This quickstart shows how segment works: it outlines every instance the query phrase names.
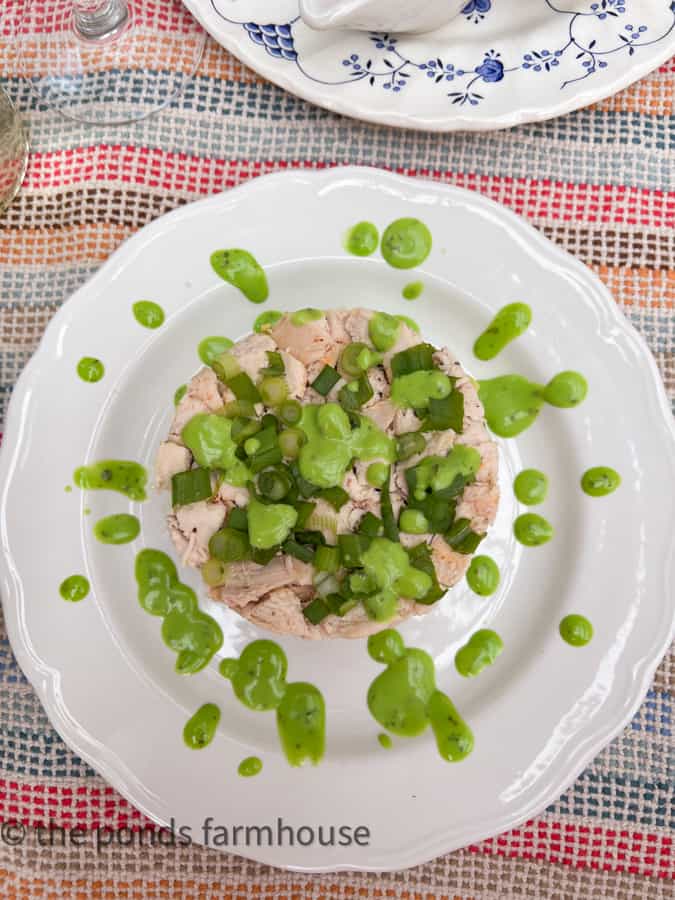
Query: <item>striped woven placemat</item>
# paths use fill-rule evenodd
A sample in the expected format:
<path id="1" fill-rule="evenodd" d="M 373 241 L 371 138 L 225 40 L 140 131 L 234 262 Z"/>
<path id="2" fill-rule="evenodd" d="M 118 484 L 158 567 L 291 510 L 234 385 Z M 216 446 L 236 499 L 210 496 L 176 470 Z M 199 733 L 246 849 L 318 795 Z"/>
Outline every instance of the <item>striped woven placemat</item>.
<path id="1" fill-rule="evenodd" d="M 675 60 L 614 98 L 558 120 L 485 135 L 436 135 L 398 132 L 337 117 L 297 99 L 258 78 L 210 41 L 196 79 L 178 104 L 138 124 L 117 129 L 79 127 L 36 105 L 26 85 L 17 77 L 8 41 L 0 35 L 0 78 L 29 119 L 33 150 L 24 189 L 0 223 L 0 418 L 4 415 L 13 385 L 55 310 L 125 238 L 159 215 L 181 204 L 277 169 L 355 163 L 381 166 L 478 190 L 514 209 L 601 275 L 630 321 L 648 339 L 671 398 L 675 400 L 675 119 L 673 115 Z M 152 846 L 144 818 L 61 743 L 14 660 L 0 616 L 0 898 L 134 898 L 152 900 L 163 898 L 313 898 L 442 898 L 484 900 L 516 898 L 673 898 L 674 770 L 671 712 L 675 667 L 672 655 L 662 663 L 649 694 L 632 723 L 544 815 L 510 832 L 407 871 L 383 875 L 340 874 L 317 877 L 286 873 L 198 846 L 179 848 Z M 63 847 L 39 828 L 48 825 L 82 828 L 82 838 Z M 107 845 L 107 829 L 126 829 Z"/>

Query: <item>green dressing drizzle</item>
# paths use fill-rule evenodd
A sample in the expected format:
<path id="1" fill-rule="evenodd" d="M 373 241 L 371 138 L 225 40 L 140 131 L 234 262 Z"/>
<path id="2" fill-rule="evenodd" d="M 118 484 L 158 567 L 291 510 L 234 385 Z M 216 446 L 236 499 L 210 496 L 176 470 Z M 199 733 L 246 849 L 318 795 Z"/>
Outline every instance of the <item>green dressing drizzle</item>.
<path id="1" fill-rule="evenodd" d="M 212 703 L 206 703 L 200 707 L 188 721 L 183 729 L 183 737 L 186 745 L 191 749 L 196 750 L 203 749 L 211 743 L 215 735 L 220 719 L 221 713 L 219 707 Z"/>
<path id="2" fill-rule="evenodd" d="M 475 448 L 457 443 L 450 451 L 446 457 L 436 456 L 430 456 L 423 459 L 416 467 L 417 475 L 415 494 L 415 499 L 423 501 L 429 488 L 434 494 L 450 487 L 458 476 L 468 478 L 476 474 L 481 464 L 481 455 Z"/>
<path id="3" fill-rule="evenodd" d="M 188 389 L 187 384 L 183 384 L 177 388 L 174 394 L 174 405 L 178 406 L 185 395 Z"/>
<path id="4" fill-rule="evenodd" d="M 500 581 L 500 574 L 498 566 L 492 558 L 484 555 L 474 556 L 467 571 L 466 578 L 468 584 L 472 591 L 480 596 L 489 596 L 495 592 L 499 585 Z"/>
<path id="5" fill-rule="evenodd" d="M 207 366 L 211 366 L 216 357 L 233 346 L 233 341 L 226 337 L 220 336 L 210 336 L 203 339 L 198 346 L 198 355 L 201 361 Z"/>
<path id="6" fill-rule="evenodd" d="M 580 404 L 586 397 L 588 390 L 587 380 L 579 373 L 572 371 L 566 371 L 556 375 L 544 389 L 544 400 L 551 405 L 561 408 L 572 408 Z"/>
<path id="7" fill-rule="evenodd" d="M 382 255 L 386 262 L 393 267 L 400 269 L 407 269 L 415 267 L 423 263 L 429 255 L 432 245 L 432 237 L 428 227 L 416 218 L 401 218 L 391 223 L 385 230 L 382 236 L 381 249 Z"/>
<path id="8" fill-rule="evenodd" d="M 199 610 L 195 593 L 186 585 L 179 581 L 175 565 L 165 553 L 151 549 L 144 549 L 136 556 L 135 575 L 138 586 L 138 601 L 146 612 L 163 619 L 161 631 L 162 637 L 167 646 L 177 654 L 176 671 L 181 674 L 191 674 L 204 668 L 223 644 L 222 631 L 215 620 Z"/>
<path id="9" fill-rule="evenodd" d="M 90 465 L 82 466 L 75 470 L 73 478 L 76 485 L 82 489 L 97 490 L 113 490 L 123 494 L 132 500 L 141 501 L 146 500 L 146 493 L 147 473 L 144 467 L 134 461 L 118 460 L 104 460 Z"/>
<path id="10" fill-rule="evenodd" d="M 371 318 L 369 322 L 369 337 L 376 349 L 383 352 L 390 350 L 395 345 L 400 328 L 400 321 L 397 317 L 381 312 L 377 312 Z"/>
<path id="11" fill-rule="evenodd" d="M 500 637 L 494 631 L 487 629 L 482 629 L 473 634 L 467 644 L 458 650 L 455 657 L 455 666 L 460 675 L 467 677 L 473 677 L 477 675 L 485 668 L 493 663 L 501 653 L 503 649 L 503 643 Z"/>
<path id="12" fill-rule="evenodd" d="M 405 315 L 396 315 L 395 318 L 401 323 L 405 325 L 409 328 L 416 333 L 420 333 L 420 328 L 418 324 L 411 318 Z"/>
<path id="13" fill-rule="evenodd" d="M 256 303 L 262 303 L 268 298 L 269 294 L 268 284 L 265 272 L 253 256 L 247 251 L 240 249 L 216 250 L 210 257 L 211 265 L 216 274 L 239 290 L 250 301 Z"/>
<path id="14" fill-rule="evenodd" d="M 473 735 L 447 696 L 436 688 L 433 660 L 425 651 L 415 648 L 406 648 L 400 634 L 392 629 L 386 629 L 368 638 L 368 652 L 373 659 L 386 665 L 386 670 L 376 677 L 369 688 L 367 697 L 368 707 L 375 720 L 390 732 L 405 737 L 420 735 L 430 724 L 434 732 L 439 753 L 443 759 L 454 762 L 465 758 L 473 748 Z"/>
<path id="15" fill-rule="evenodd" d="M 379 234 L 375 225 L 366 221 L 362 221 L 353 226 L 347 233 L 345 237 L 344 245 L 347 252 L 360 257 L 370 256 L 377 249 L 379 241 Z"/>
<path id="16" fill-rule="evenodd" d="M 263 767 L 262 761 L 258 757 L 252 756 L 244 759 L 238 766 L 238 774 L 243 777 L 253 777 L 260 773 Z"/>
<path id="17" fill-rule="evenodd" d="M 583 475 L 581 479 L 581 486 L 583 491 L 588 495 L 594 497 L 602 497 L 612 493 L 621 485 L 621 476 L 614 469 L 607 467 L 594 467 L 587 470 Z"/>
<path id="18" fill-rule="evenodd" d="M 290 323 L 295 326 L 302 326 L 311 322 L 323 318 L 324 314 L 322 311 L 314 308 L 306 308 L 295 311 L 290 317 Z"/>
<path id="19" fill-rule="evenodd" d="M 78 602 L 85 598 L 89 592 L 90 588 L 90 584 L 84 576 L 78 575 L 73 575 L 66 578 L 61 584 L 59 588 L 59 592 L 62 598 L 69 602 Z"/>
<path id="20" fill-rule="evenodd" d="M 378 736 L 378 741 L 381 747 L 385 749 L 391 749 L 393 745 L 392 738 L 388 734 L 384 733 L 380 733 Z"/>
<path id="21" fill-rule="evenodd" d="M 529 547 L 534 547 L 539 546 L 547 542 L 553 537 L 554 529 L 548 521 L 539 515 L 532 513 L 526 513 L 517 517 L 514 523 L 513 529 L 516 539 L 521 543 Z"/>
<path id="22" fill-rule="evenodd" d="M 448 376 L 437 370 L 427 371 L 421 370 L 394 378 L 391 387 L 391 401 L 397 406 L 406 408 L 428 408 L 430 399 L 442 399 L 448 396 L 453 388 L 453 383 Z"/>
<path id="23" fill-rule="evenodd" d="M 72 491 L 72 486 L 70 485 L 66 485 L 64 489 L 65 492 L 67 493 L 71 493 Z"/>
<path id="24" fill-rule="evenodd" d="M 399 597 L 410 599 L 422 599 L 432 586 L 431 577 L 426 573 L 412 566 L 405 550 L 400 544 L 381 537 L 375 537 L 362 555 L 363 569 L 377 590 L 364 598 L 363 602 L 369 616 L 376 621 L 389 621 L 396 612 Z"/>
<path id="25" fill-rule="evenodd" d="M 280 545 L 289 535 L 296 523 L 298 516 L 296 509 L 289 505 L 278 503 L 264 504 L 252 497 L 247 508 L 248 518 L 248 532 L 251 545 L 258 549 L 268 549 Z"/>
<path id="26" fill-rule="evenodd" d="M 282 312 L 270 310 L 259 315 L 255 320 L 253 326 L 254 333 L 261 333 L 273 327 L 283 316 Z"/>
<path id="27" fill-rule="evenodd" d="M 404 286 L 402 290 L 402 295 L 404 299 L 412 301 L 420 297 L 424 289 L 424 284 L 420 281 L 415 281 Z"/>
<path id="28" fill-rule="evenodd" d="M 92 357 L 82 357 L 77 364 L 77 373 L 82 380 L 89 383 L 94 383 L 100 381 L 104 374 L 104 365 L 99 359 Z"/>
<path id="29" fill-rule="evenodd" d="M 573 646 L 578 647 L 584 646 L 590 642 L 593 636 L 593 627 L 589 620 L 583 616 L 575 614 L 571 614 L 564 617 L 561 621 L 559 627 L 559 631 L 562 638 L 568 643 Z"/>
<path id="30" fill-rule="evenodd" d="M 165 319 L 165 315 L 161 306 L 151 301 L 138 301 L 132 305 L 133 314 L 137 322 L 144 327 L 151 329 L 155 329 L 161 326 Z"/>
<path id="31" fill-rule="evenodd" d="M 316 765 L 323 756 L 325 748 L 325 706 L 322 694 L 315 686 L 305 682 L 286 683 L 287 659 L 281 647 L 271 640 L 256 640 L 245 647 L 238 659 L 224 659 L 218 668 L 222 676 L 230 680 L 236 697 L 251 710 L 260 711 L 276 710 L 277 729 L 282 747 L 287 759 L 292 766 L 298 766 L 308 761 Z"/>
<path id="32" fill-rule="evenodd" d="M 489 428 L 497 435 L 506 438 L 515 437 L 533 424 L 545 402 L 561 407 L 569 407 L 577 405 L 586 397 L 587 383 L 579 373 L 563 372 L 556 376 L 544 387 L 518 375 L 506 375 L 491 379 L 479 381 L 479 395 L 484 407 Z"/>
<path id="33" fill-rule="evenodd" d="M 244 486 L 251 477 L 248 468 L 235 456 L 237 447 L 231 436 L 232 420 L 215 414 L 199 413 L 191 418 L 181 432 L 182 441 L 191 451 L 197 463 L 204 468 L 223 470 L 225 480 L 236 486 Z"/>
<path id="34" fill-rule="evenodd" d="M 137 517 L 126 513 L 109 515 L 101 519 L 94 525 L 94 534 L 99 541 L 103 543 L 116 545 L 128 543 L 134 540 L 140 532 L 140 523 Z"/>
<path id="35" fill-rule="evenodd" d="M 524 333 L 530 325 L 532 314 L 530 307 L 522 303 L 511 303 L 499 310 L 486 330 L 479 336 L 474 345 L 474 355 L 479 359 L 485 361 L 493 359 L 503 350 L 506 345 Z"/>
<path id="36" fill-rule="evenodd" d="M 546 498 L 548 490 L 548 479 L 545 474 L 535 469 L 526 469 L 519 473 L 514 480 L 513 488 L 516 499 L 524 505 L 529 506 L 537 505 L 543 502 Z"/>

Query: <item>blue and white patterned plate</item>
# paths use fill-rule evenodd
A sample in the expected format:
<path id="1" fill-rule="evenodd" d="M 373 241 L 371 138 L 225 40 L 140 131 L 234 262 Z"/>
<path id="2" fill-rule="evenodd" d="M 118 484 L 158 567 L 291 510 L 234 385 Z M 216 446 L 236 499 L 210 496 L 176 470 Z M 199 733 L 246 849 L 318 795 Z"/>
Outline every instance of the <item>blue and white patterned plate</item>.
<path id="1" fill-rule="evenodd" d="M 665 0 L 468 0 L 461 16 L 441 30 L 425 35 L 398 35 L 349 31 L 314 32 L 299 19 L 297 0 L 184 0 L 189 9 L 218 41 L 263 76 L 303 98 L 339 113 L 383 124 L 440 131 L 493 129 L 557 116 L 611 95 L 649 72 L 675 54 L 675 1 Z"/>

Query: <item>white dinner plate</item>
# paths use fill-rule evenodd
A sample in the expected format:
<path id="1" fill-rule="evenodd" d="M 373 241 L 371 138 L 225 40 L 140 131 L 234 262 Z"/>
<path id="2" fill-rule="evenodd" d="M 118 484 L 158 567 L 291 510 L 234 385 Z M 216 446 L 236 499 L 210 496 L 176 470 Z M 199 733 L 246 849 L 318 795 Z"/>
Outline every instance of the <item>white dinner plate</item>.
<path id="1" fill-rule="evenodd" d="M 368 168 L 275 174 L 172 212 L 136 233 L 57 313 L 13 394 L 1 456 L 2 598 L 13 650 L 62 738 L 130 801 L 155 821 L 185 826 L 198 842 L 206 817 L 222 825 L 357 826 L 369 828 L 369 846 L 232 846 L 226 848 L 267 863 L 307 870 L 403 868 L 508 828 L 544 810 L 633 715 L 671 636 L 675 609 L 673 585 L 675 434 L 664 392 L 647 349 L 596 277 L 510 212 L 473 193 Z M 427 615 L 400 627 L 406 642 L 433 655 L 440 688 L 448 693 L 475 733 L 475 751 L 461 764 L 443 762 L 430 733 L 382 749 L 366 705 L 367 687 L 381 668 L 368 657 L 365 641 L 283 639 L 291 679 L 313 681 L 326 696 L 328 749 L 320 765 L 292 769 L 280 750 L 273 715 L 251 712 L 235 700 L 216 663 L 264 633 L 207 597 L 195 572 L 182 572 L 224 631 L 224 646 L 210 666 L 194 676 L 179 676 L 154 619 L 138 604 L 133 558 L 144 545 L 173 553 L 165 531 L 166 494 L 136 504 L 113 492 L 64 490 L 78 464 L 106 458 L 136 459 L 149 467 L 172 416 L 174 390 L 198 368 L 197 345 L 207 335 L 243 336 L 262 310 L 365 305 L 412 316 L 436 345 L 449 345 L 477 378 L 516 371 L 543 383 L 561 369 L 578 368 L 590 383 L 587 400 L 575 409 L 544 408 L 535 424 L 516 440 L 499 441 L 502 505 L 482 550 L 499 563 L 503 578 L 497 595 L 479 599 L 462 581 Z M 379 255 L 358 259 L 343 251 L 343 234 L 356 220 L 369 219 L 381 229 L 397 217 L 421 218 L 433 233 L 434 249 L 413 278 L 424 281 L 424 294 L 412 303 L 400 295 L 411 274 L 388 267 Z M 550 478 L 550 495 L 540 510 L 556 528 L 553 541 L 533 550 L 514 544 L 512 479 L 522 466 L 541 468 Z M 229 245 L 249 249 L 266 268 L 271 292 L 266 306 L 254 306 L 212 272 L 209 253 Z M 498 308 L 516 299 L 531 304 L 532 327 L 490 364 L 472 358 L 472 343 Z M 474 679 L 462 679 L 452 663 L 457 648 L 485 622 L 500 634 L 506 647 L 497 662 Z M 127 510 L 139 515 L 143 531 L 134 543 L 111 547 L 95 541 L 91 527 L 102 515 Z M 200 752 L 186 748 L 181 735 L 186 720 L 205 702 L 217 702 L 223 713 L 214 742 Z M 611 497 L 591 499 L 578 487 L 582 471 L 593 465 L 612 465 L 624 481 Z M 558 635 L 559 620 L 571 611 L 590 618 L 595 638 L 585 648 L 571 648 Z M 130 306 L 139 299 L 156 300 L 166 311 L 165 325 L 152 332 L 136 323 Z M 87 575 L 92 593 L 80 603 L 65 603 L 58 584 L 73 572 Z M 105 376 L 95 385 L 78 379 L 74 367 L 84 355 L 104 362 Z M 255 779 L 237 776 L 238 763 L 254 753 L 265 766 Z"/>
<path id="2" fill-rule="evenodd" d="M 299 18 L 299 0 L 184 0 L 185 4 L 214 38 L 253 69 L 292 93 L 335 112 L 382 124 L 438 131 L 495 129 L 550 118 L 585 106 L 617 92 L 662 64 L 675 52 L 675 7 L 670 0 L 468 0 L 462 14 L 442 29 L 423 35 L 398 35 L 347 30 L 314 31 Z"/>

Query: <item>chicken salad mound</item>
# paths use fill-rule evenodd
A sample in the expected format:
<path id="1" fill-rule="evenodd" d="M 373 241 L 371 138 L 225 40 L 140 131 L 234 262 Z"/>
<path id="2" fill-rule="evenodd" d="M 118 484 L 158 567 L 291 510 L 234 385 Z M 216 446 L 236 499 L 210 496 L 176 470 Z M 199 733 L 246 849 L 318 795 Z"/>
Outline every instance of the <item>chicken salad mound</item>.
<path id="1" fill-rule="evenodd" d="M 183 564 L 201 569 L 211 597 L 268 630 L 310 638 L 367 636 L 413 615 L 425 614 L 463 576 L 477 547 L 495 518 L 499 500 L 497 447 L 489 436 L 476 386 L 449 352 L 423 341 L 410 324 L 394 316 L 365 309 L 305 310 L 286 314 L 263 329 L 240 340 L 193 376 L 177 406 L 168 438 L 159 447 L 156 464 L 156 487 L 171 492 L 170 535 Z"/>

